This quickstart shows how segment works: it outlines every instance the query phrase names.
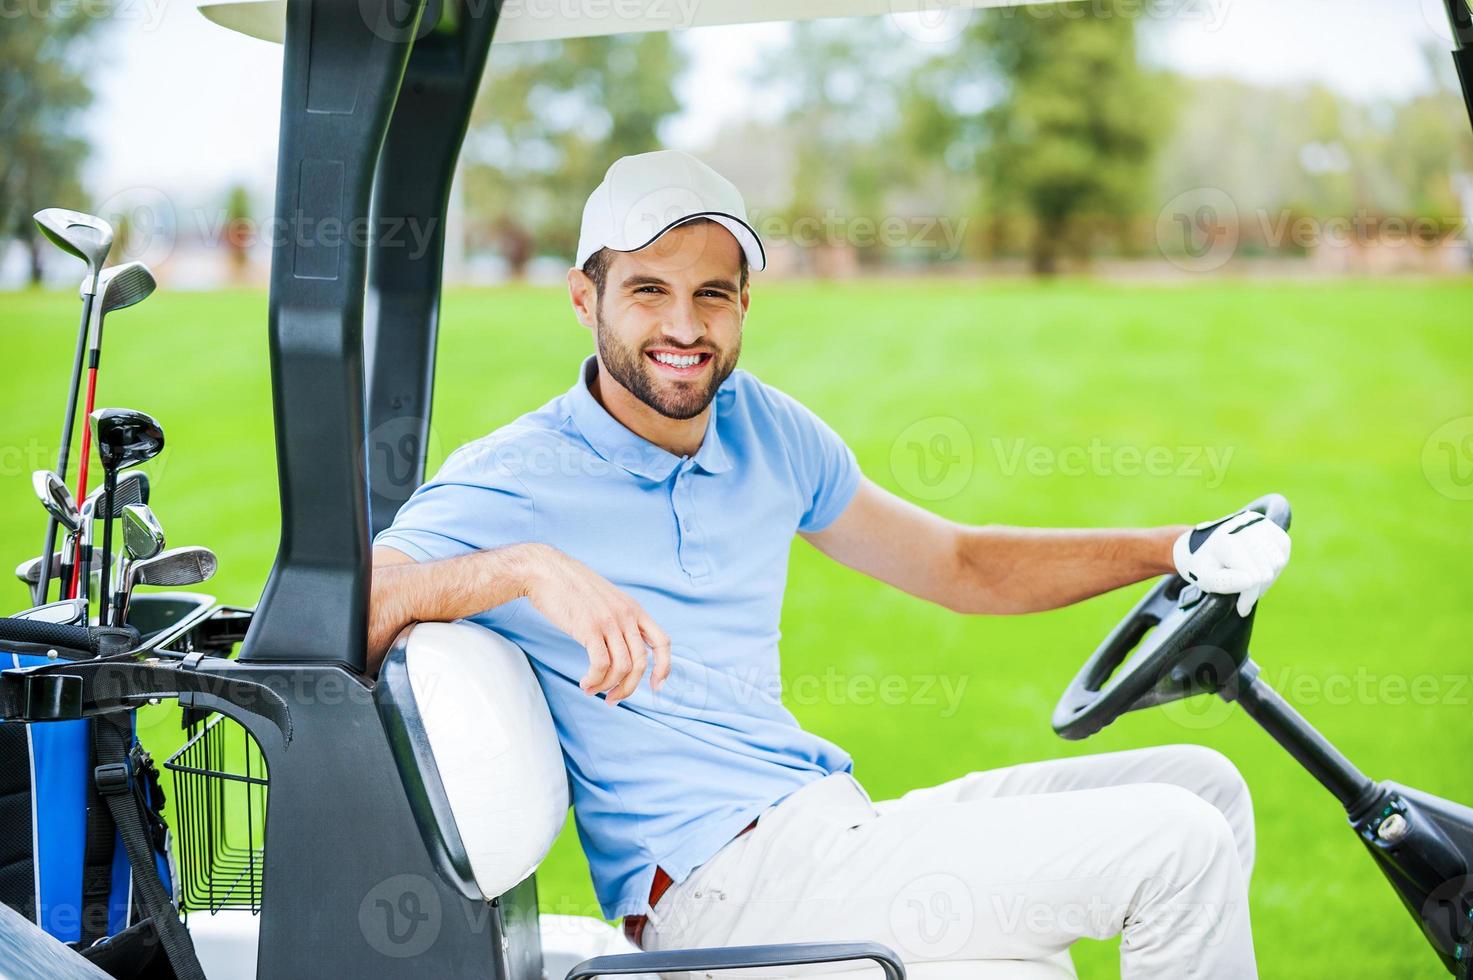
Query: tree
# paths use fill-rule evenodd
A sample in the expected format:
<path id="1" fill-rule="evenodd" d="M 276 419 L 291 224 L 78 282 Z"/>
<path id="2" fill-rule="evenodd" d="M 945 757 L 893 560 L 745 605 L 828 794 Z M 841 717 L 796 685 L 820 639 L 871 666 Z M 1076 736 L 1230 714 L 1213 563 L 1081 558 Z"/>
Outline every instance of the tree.
<path id="1" fill-rule="evenodd" d="M 574 256 L 584 202 L 616 157 L 660 148 L 659 126 L 679 109 L 674 83 L 684 66 L 684 54 L 667 33 L 653 33 L 514 44 L 493 49 L 467 139 L 465 157 L 466 200 L 473 227 L 495 242 L 517 276 L 537 252 Z"/>
<path id="2" fill-rule="evenodd" d="M 896 193 L 914 195 L 927 164 L 895 137 L 901 125 L 902 102 L 894 78 L 905 78 L 919 60 L 916 46 L 906 43 L 889 23 L 873 18 L 799 22 L 792 25 L 786 43 L 770 52 L 758 67 L 753 83 L 779 93 L 784 105 L 783 127 L 772 136 L 784 139 L 792 158 L 790 196 L 777 216 L 791 233 L 795 245 L 854 249 L 862 261 L 883 257 L 885 249 L 869 234 L 860 234 L 897 209 Z M 804 231 L 804 222 L 823 229 L 819 241 Z"/>
<path id="3" fill-rule="evenodd" d="M 249 248 L 252 235 L 251 220 L 251 204 L 248 190 L 244 185 L 235 184 L 228 190 L 226 200 L 226 225 L 224 242 L 226 247 L 232 281 L 241 282 L 245 280 L 249 267 Z"/>
<path id="4" fill-rule="evenodd" d="M 10 234 L 27 243 L 30 251 L 32 284 L 40 282 L 42 239 L 29 217 L 43 207 L 65 205 L 84 207 L 79 171 L 89 146 L 78 128 L 79 113 L 90 105 L 93 97 L 84 72 L 88 36 L 104 21 L 107 8 L 102 4 L 47 4 L 45 14 L 0 16 L 0 175 L 0 235 Z"/>
<path id="5" fill-rule="evenodd" d="M 918 138 L 958 168 L 976 167 L 1001 246 L 1007 246 L 1020 225 L 1034 270 L 1044 275 L 1055 271 L 1062 254 L 1087 255 L 1100 228 L 1120 230 L 1136 214 L 1151 184 L 1150 169 L 1160 138 L 1171 129 L 1172 104 L 1165 85 L 1138 63 L 1135 20 L 1111 8 L 1094 14 L 1082 4 L 983 10 L 964 31 L 957 46 L 930 62 L 912 81 L 909 112 Z"/>

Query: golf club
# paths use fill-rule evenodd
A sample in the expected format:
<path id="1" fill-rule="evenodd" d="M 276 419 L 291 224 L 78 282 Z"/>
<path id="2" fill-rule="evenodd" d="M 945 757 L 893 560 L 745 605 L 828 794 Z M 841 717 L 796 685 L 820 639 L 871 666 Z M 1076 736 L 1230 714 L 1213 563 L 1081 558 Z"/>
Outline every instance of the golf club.
<path id="1" fill-rule="evenodd" d="M 15 566 L 15 576 L 28 588 L 35 588 L 35 584 L 41 581 L 41 556 L 35 556 L 34 559 L 28 559 Z M 52 577 L 61 580 L 63 567 L 71 573 L 71 556 L 63 551 L 52 551 Z"/>
<path id="2" fill-rule="evenodd" d="M 123 537 L 123 556 L 118 567 L 118 577 L 114 585 L 114 589 L 111 625 L 120 626 L 125 623 L 129 593 L 124 587 L 134 563 L 154 558 L 164 550 L 166 539 L 162 528 L 152 510 L 147 505 L 135 504 L 124 507 L 121 512 L 121 521 Z"/>
<path id="3" fill-rule="evenodd" d="M 74 532 L 80 525 L 80 516 L 76 502 L 60 476 L 49 470 L 38 470 L 33 472 L 33 488 L 38 498 L 51 517 L 70 532 Z"/>
<path id="4" fill-rule="evenodd" d="M 12 614 L 10 618 L 33 620 L 64 625 L 86 625 L 87 607 L 84 601 L 77 599 L 65 599 L 29 608 L 20 612 Z"/>
<path id="5" fill-rule="evenodd" d="M 157 421 L 145 413 L 126 408 L 107 408 L 88 413 L 89 426 L 97 445 L 98 455 L 104 471 L 104 501 L 102 571 L 99 587 L 99 619 L 105 619 L 109 609 L 109 570 L 111 566 L 112 518 L 117 512 L 114 495 L 120 470 L 153 459 L 164 448 L 164 434 Z"/>
<path id="6" fill-rule="evenodd" d="M 70 570 L 76 555 L 82 555 L 70 577 L 73 595 L 85 598 L 89 596 L 90 572 L 98 570 L 92 558 L 92 533 L 96 519 L 110 519 L 121 512 L 122 508 L 132 504 L 148 504 L 151 487 L 146 473 L 133 471 L 120 476 L 113 492 L 111 507 L 104 499 L 105 487 L 98 487 L 83 503 L 81 509 L 81 527 L 65 550 Z"/>
<path id="7" fill-rule="evenodd" d="M 81 287 L 82 310 L 68 391 L 55 472 L 64 482 L 69 465 L 70 449 L 89 323 L 100 272 L 113 243 L 114 233 L 112 227 L 103 219 L 66 209 L 52 208 L 37 212 L 33 217 L 39 229 L 45 237 L 62 250 L 84 261 L 89 269 Z M 54 549 L 57 526 L 55 519 L 49 519 L 41 554 L 48 554 Z M 44 602 L 49 585 L 49 574 L 44 574 L 33 596 L 36 602 Z"/>
<path id="8" fill-rule="evenodd" d="M 139 560 L 131 564 L 122 585 L 123 600 L 120 605 L 122 619 L 117 619 L 118 624 L 124 621 L 133 590 L 140 585 L 181 587 L 197 584 L 212 577 L 218 566 L 217 556 L 204 546 L 188 546 L 161 552 L 153 557 Z"/>
<path id="9" fill-rule="evenodd" d="M 97 294 L 91 327 L 87 361 L 88 380 L 84 411 L 90 417 L 94 410 L 97 377 L 105 317 L 111 312 L 137 304 L 150 295 L 156 287 L 156 282 L 151 272 L 143 263 L 135 261 L 104 269 L 98 279 Z M 84 426 L 83 441 L 80 458 L 77 499 L 85 498 L 87 491 L 88 471 L 92 433 L 89 428 Z"/>
<path id="10" fill-rule="evenodd" d="M 58 526 L 65 528 L 70 537 L 78 532 L 81 519 L 76 503 L 60 475 L 48 470 L 38 470 L 33 473 L 33 487 L 37 496 L 48 513 L 48 544 L 54 545 L 55 531 Z M 38 577 L 30 582 L 33 603 L 44 598 L 52 574 L 58 574 L 64 592 L 70 569 L 65 562 L 56 566 L 41 563 L 38 557 L 37 564 Z"/>

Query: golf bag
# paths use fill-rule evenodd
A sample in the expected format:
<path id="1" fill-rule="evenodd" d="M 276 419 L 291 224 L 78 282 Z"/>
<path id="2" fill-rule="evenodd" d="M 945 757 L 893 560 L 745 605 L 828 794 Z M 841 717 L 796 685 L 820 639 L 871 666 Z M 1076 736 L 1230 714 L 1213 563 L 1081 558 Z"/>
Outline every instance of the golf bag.
<path id="1" fill-rule="evenodd" d="M 161 815 L 164 799 L 156 770 L 136 738 L 134 712 L 85 719 L 31 724 L 0 724 L 0 901 L 34 922 L 52 936 L 75 947 L 113 977 L 174 977 L 153 919 L 158 914 L 177 915 L 172 905 L 162 910 L 146 908 L 149 889 L 137 887 L 128 852 L 147 853 L 165 893 L 173 894 L 167 829 Z M 36 666 L 50 662 L 45 657 L 0 653 L 0 668 Z"/>

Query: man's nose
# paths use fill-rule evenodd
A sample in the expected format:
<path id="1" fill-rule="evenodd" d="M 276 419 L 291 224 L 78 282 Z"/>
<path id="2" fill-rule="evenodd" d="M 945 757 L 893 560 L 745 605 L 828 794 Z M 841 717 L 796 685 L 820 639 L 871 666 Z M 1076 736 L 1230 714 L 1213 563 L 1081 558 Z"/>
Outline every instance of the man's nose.
<path id="1" fill-rule="evenodd" d="M 699 341 L 706 334 L 706 329 L 693 300 L 688 298 L 675 304 L 666 326 L 666 332 L 672 340 L 685 345 L 690 345 Z"/>

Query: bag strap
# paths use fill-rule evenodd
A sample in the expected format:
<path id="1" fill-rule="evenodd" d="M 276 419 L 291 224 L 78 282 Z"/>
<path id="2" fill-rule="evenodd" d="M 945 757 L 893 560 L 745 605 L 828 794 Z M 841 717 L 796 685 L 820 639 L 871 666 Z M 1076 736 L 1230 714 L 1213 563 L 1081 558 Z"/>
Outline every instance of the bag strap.
<path id="1" fill-rule="evenodd" d="M 135 891 L 144 914 L 154 923 L 177 980 L 206 980 L 191 939 L 159 877 L 138 796 L 133 787 L 133 776 L 128 758 L 131 729 L 126 720 L 110 716 L 94 718 L 99 763 L 94 773 L 94 782 L 99 793 L 106 802 L 119 831 L 131 866 Z"/>
<path id="2" fill-rule="evenodd" d="M 109 809 L 99 792 L 95 777 L 87 780 L 85 841 L 82 886 L 82 912 L 80 946 L 85 948 L 108 935 L 113 868 L 116 838 L 116 825 Z M 91 736 L 88 747 L 89 762 L 88 773 L 95 773 L 100 765 L 122 760 L 102 757 L 109 747 L 103 744 L 100 735 L 103 720 L 94 718 L 89 724 Z"/>

